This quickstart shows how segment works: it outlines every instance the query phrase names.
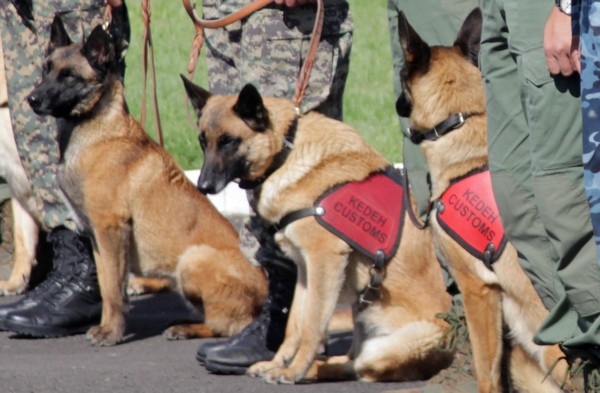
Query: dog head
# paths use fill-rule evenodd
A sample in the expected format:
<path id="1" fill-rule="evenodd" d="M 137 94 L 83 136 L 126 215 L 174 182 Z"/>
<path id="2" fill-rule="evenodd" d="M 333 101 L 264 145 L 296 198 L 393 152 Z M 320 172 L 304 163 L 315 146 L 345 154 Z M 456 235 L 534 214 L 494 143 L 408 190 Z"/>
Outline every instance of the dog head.
<path id="1" fill-rule="evenodd" d="M 103 95 L 110 80 L 109 76 L 113 74 L 116 66 L 115 51 L 109 35 L 101 26 L 97 26 L 90 34 L 83 44 L 73 44 L 61 20 L 57 15 L 51 26 L 51 36 L 43 69 L 42 81 L 27 98 L 32 109 L 39 115 L 49 115 L 60 118 L 75 117 L 82 116 L 91 112 Z"/>
<path id="2" fill-rule="evenodd" d="M 204 193 L 218 193 L 231 181 L 238 180 L 241 188 L 252 188 L 265 176 L 282 147 L 288 128 L 292 126 L 295 116 L 293 105 L 290 101 L 269 98 L 263 99 L 257 89 L 249 84 L 243 87 L 238 96 L 215 96 L 182 76 L 187 94 L 198 117 L 199 142 L 204 154 L 204 161 L 198 183 L 198 189 Z M 274 110 L 267 109 L 266 101 Z"/>
<path id="3" fill-rule="evenodd" d="M 405 59 L 405 64 L 400 74 L 403 92 L 396 102 L 397 113 L 401 116 L 411 118 L 411 126 L 424 129 L 430 128 L 454 113 L 470 111 L 475 112 L 485 112 L 485 102 L 481 77 L 478 67 L 479 42 L 481 35 L 482 16 L 480 9 L 476 8 L 468 16 L 462 26 L 452 47 L 430 46 L 419 36 L 409 23 L 403 13 L 399 13 L 398 32 Z"/>

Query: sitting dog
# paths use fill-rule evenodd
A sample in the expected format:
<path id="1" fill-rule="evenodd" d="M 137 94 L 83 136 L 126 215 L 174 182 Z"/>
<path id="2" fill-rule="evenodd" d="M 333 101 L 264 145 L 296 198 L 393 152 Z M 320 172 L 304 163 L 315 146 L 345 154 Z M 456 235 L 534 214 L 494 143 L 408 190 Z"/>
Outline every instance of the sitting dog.
<path id="1" fill-rule="evenodd" d="M 466 18 L 453 47 L 429 47 L 412 28 L 402 13 L 399 17 L 399 33 L 406 61 L 401 74 L 404 92 L 396 104 L 398 114 L 410 118 L 410 139 L 420 145 L 429 165 L 432 188 L 432 209 L 429 218 L 434 237 L 435 247 L 448 263 L 462 295 L 478 383 L 480 392 L 502 392 L 502 358 L 507 357 L 512 382 L 519 392 L 562 392 L 555 381 L 564 382 L 567 366 L 559 346 L 538 346 L 533 343 L 533 335 L 548 313 L 534 289 L 532 284 L 519 265 L 516 249 L 502 239 L 503 233 L 494 199 L 485 199 L 486 194 L 492 195 L 489 179 L 486 134 L 486 102 L 481 75 L 477 67 L 482 18 L 480 10 L 476 9 Z M 470 235 L 454 236 L 466 232 L 473 227 L 476 233 L 485 237 L 483 250 L 468 240 Z M 468 219 L 459 222 L 461 229 L 453 233 L 452 214 Z M 545 378 L 550 371 L 553 378 Z M 503 337 L 507 345 L 503 349 Z M 473 183 L 464 183 L 471 178 Z"/>
<path id="2" fill-rule="evenodd" d="M 167 151 L 150 139 L 135 119 L 127 112 L 122 81 L 116 69 L 115 49 L 108 33 L 100 25 L 92 31 L 83 44 L 72 44 L 60 19 L 56 17 L 51 26 L 51 37 L 42 81 L 27 98 L 35 113 L 57 117 L 61 155 L 59 182 L 83 228 L 91 235 L 103 303 L 101 324 L 89 329 L 87 336 L 95 345 L 114 345 L 122 339 L 125 327 L 124 310 L 124 290 L 128 268 L 145 275 L 174 277 L 184 298 L 204 312 L 205 324 L 172 326 L 165 334 L 171 338 L 229 336 L 238 332 L 259 314 L 267 293 L 266 278 L 262 270 L 251 265 L 242 255 L 236 230 L 191 183 Z"/>
<path id="3" fill-rule="evenodd" d="M 451 305 L 451 299 L 445 288 L 440 266 L 435 257 L 430 232 L 420 230 L 408 219 L 401 224 L 386 215 L 376 199 L 381 198 L 404 219 L 402 194 L 377 189 L 395 175 L 387 161 L 361 138 L 358 132 L 347 125 L 312 111 L 298 118 L 292 102 L 285 99 L 263 98 L 254 86 L 246 85 L 237 96 L 215 96 L 182 77 L 189 98 L 199 118 L 199 141 L 205 157 L 198 184 L 199 189 L 209 193 L 219 192 L 230 182 L 237 179 L 241 188 L 252 189 L 254 209 L 263 219 L 280 229 L 274 237 L 282 249 L 298 265 L 298 277 L 284 341 L 272 361 L 256 363 L 247 372 L 272 383 L 295 383 L 302 380 L 330 380 L 359 379 L 365 381 L 403 381 L 429 378 L 452 362 L 453 352 L 442 348 L 449 325 L 435 314 L 447 312 Z M 353 304 L 354 326 L 352 348 L 346 356 L 315 359 L 338 301 Z M 360 232 L 368 232 L 365 237 L 380 241 L 397 239 L 383 229 L 385 223 L 392 225 L 401 233 L 400 245 L 383 254 L 357 245 L 355 240 L 336 235 L 318 222 L 328 218 L 331 212 Z M 332 190 L 335 196 L 341 195 L 343 202 L 324 202 L 323 195 Z M 334 204 L 323 209 L 325 203 Z"/>
<path id="4" fill-rule="evenodd" d="M 0 281 L 0 296 L 17 294 L 21 293 L 27 288 L 33 267 L 36 263 L 36 249 L 38 241 L 39 226 L 32 211 L 27 206 L 33 206 L 32 195 L 32 190 L 18 153 L 13 134 L 8 106 L 8 98 L 4 60 L 1 41 L 0 43 L 0 177 L 5 179 L 12 193 L 11 204 L 13 219 L 13 234 L 14 244 L 13 265 L 10 277 L 5 281 Z"/>

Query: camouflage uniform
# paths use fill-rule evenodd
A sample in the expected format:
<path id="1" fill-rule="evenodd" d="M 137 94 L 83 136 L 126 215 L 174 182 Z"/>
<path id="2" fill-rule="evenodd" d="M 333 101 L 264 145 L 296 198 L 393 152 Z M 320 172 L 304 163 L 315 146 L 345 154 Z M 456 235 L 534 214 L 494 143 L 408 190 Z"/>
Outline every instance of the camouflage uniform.
<path id="1" fill-rule="evenodd" d="M 209 83 L 211 92 L 224 95 L 236 95 L 246 83 L 251 83 L 258 87 L 261 93 L 268 96 L 293 98 L 304 56 L 308 48 L 315 19 L 315 5 L 310 5 L 288 8 L 283 6 L 271 5 L 234 24 L 221 29 L 206 29 L 206 46 L 207 50 Z M 345 0 L 324 0 L 325 16 L 322 37 L 309 80 L 309 85 L 304 97 L 301 108 L 303 113 L 315 109 L 333 118 L 342 119 L 342 98 L 349 67 L 349 59 L 353 26 L 348 4 Z M 253 1 L 251 0 L 205 0 L 202 5 L 205 19 L 219 19 Z"/>
<path id="2" fill-rule="evenodd" d="M 600 264 L 600 156 L 598 156 L 600 141 L 600 122 L 598 118 L 600 111 L 600 51 L 600 1 L 579 1 L 572 4 L 573 36 L 580 36 L 581 62 L 582 130 L 584 182 L 591 213 L 591 219 L 595 234 L 596 254 L 596 262 Z M 600 353 L 598 349 L 600 342 L 600 317 L 597 316 L 595 321 L 589 327 L 584 325 L 584 331 L 568 341 L 564 344 L 568 349 L 573 349 L 577 352 L 584 348 L 584 357 L 590 358 L 590 351 L 593 355 L 597 367 L 600 367 Z"/>
<path id="3" fill-rule="evenodd" d="M 73 41 L 81 41 L 102 19 L 105 6 L 104 0 L 49 0 L 28 2 L 23 0 L 2 0 L 0 4 L 1 36 L 5 59 L 9 98 L 9 107 L 18 150 L 34 192 L 35 206 L 29 206 L 31 210 L 36 213 L 36 219 L 48 230 L 64 224 L 73 231 L 77 229 L 58 186 L 56 175 L 59 153 L 56 140 L 57 134 L 55 120 L 50 117 L 39 117 L 32 111 L 27 102 L 26 97 L 41 78 L 42 66 L 50 34 L 50 25 L 56 13 L 60 13 L 66 28 Z"/>

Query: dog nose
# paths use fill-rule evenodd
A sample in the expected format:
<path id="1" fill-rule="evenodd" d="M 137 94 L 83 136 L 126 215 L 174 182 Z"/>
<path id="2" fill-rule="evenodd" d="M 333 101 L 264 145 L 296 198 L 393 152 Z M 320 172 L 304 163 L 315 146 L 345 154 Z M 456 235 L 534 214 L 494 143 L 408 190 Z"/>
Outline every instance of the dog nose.
<path id="1" fill-rule="evenodd" d="M 29 94 L 31 95 L 27 96 L 27 100 L 30 106 L 34 109 L 38 108 L 40 104 L 40 101 L 38 97 L 34 94 Z"/>
<path id="2" fill-rule="evenodd" d="M 214 185 L 207 182 L 206 181 L 202 182 L 199 180 L 197 184 L 197 189 L 203 194 L 214 194 L 216 190 L 215 189 Z"/>

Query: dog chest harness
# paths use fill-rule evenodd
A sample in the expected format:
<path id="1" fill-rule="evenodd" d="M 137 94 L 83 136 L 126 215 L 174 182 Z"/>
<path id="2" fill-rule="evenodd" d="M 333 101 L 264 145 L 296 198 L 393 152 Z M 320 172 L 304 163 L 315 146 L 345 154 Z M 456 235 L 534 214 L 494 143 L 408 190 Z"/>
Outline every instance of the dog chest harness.
<path id="1" fill-rule="evenodd" d="M 492 192 L 490 172 L 486 169 L 455 181 L 450 186 L 435 203 L 437 213 L 436 217 L 440 225 L 449 235 L 474 256 L 484 261 L 488 267 L 500 256 L 506 243 L 506 239 L 496 203 Z"/>
<path id="2" fill-rule="evenodd" d="M 384 171 L 373 174 L 363 181 L 345 183 L 335 187 L 321 196 L 315 203 L 313 207 L 293 212 L 283 217 L 279 224 L 280 229 L 294 221 L 309 216 L 315 216 L 316 220 L 325 228 L 355 248 L 369 257 L 374 261 L 370 271 L 371 275 L 371 281 L 359 298 L 359 303 L 362 307 L 366 307 L 374 300 L 379 299 L 379 292 L 383 278 L 384 264 L 397 250 L 403 225 L 404 208 L 404 191 L 402 174 L 391 166 Z"/>

